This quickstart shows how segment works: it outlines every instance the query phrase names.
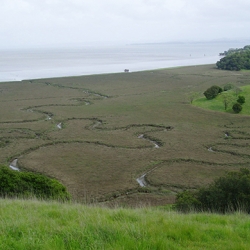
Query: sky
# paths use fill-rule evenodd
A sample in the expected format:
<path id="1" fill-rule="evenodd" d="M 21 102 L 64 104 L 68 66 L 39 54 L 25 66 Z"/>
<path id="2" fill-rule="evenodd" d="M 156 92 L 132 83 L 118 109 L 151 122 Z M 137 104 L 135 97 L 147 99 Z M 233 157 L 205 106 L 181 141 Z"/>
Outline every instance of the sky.
<path id="1" fill-rule="evenodd" d="M 238 40 L 245 39 L 250 41 L 250 0 L 137 0 L 27 0 L 0 0 L 0 49 L 11 48 L 82 46 L 94 44 L 116 44 L 163 42 L 190 41 L 233 40 Z"/>

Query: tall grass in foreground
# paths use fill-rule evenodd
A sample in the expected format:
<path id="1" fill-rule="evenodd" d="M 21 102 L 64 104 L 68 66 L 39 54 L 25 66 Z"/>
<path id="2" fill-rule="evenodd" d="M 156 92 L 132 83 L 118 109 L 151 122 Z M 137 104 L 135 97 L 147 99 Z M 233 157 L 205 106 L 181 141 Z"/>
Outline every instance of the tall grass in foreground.
<path id="1" fill-rule="evenodd" d="M 0 202 L 0 249 L 26 249 L 58 250 L 69 249 L 170 249 L 239 249 L 250 249 L 250 219 L 248 215 L 239 213 L 229 215 L 207 214 L 180 214 L 160 209 L 153 208 L 129 209 L 110 209 L 97 207 L 85 206 L 78 204 L 71 204 L 52 202 L 44 202 L 33 200 L 14 200 L 2 199 Z"/>

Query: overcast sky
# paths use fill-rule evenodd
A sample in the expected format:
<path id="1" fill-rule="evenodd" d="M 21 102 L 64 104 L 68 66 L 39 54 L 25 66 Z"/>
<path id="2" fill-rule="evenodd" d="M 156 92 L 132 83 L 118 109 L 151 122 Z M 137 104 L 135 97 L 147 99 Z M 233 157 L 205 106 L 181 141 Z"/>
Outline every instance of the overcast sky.
<path id="1" fill-rule="evenodd" d="M 25 47 L 34 47 L 88 45 L 92 43 L 108 43 L 112 44 L 117 43 L 167 42 L 176 41 L 196 41 L 230 39 L 238 40 L 241 39 L 250 39 L 250 0 L 138 0 L 0 0 L 0 48 Z"/>

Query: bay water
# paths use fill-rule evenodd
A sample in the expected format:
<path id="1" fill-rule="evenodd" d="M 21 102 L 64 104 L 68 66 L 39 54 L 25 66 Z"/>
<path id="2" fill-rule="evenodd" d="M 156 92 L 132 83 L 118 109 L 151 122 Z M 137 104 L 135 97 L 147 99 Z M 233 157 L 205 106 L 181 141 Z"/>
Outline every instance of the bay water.
<path id="1" fill-rule="evenodd" d="M 20 81 L 26 79 L 32 79 L 56 77 L 74 76 L 123 72 L 126 68 L 131 72 L 155 69 L 174 67 L 191 65 L 214 64 L 220 59 L 219 53 L 232 48 L 241 48 L 248 44 L 244 41 L 221 41 L 219 42 L 186 42 L 170 43 L 140 44 L 91 46 L 87 46 L 72 48 L 56 48 L 0 50 L 0 82 L 13 81 Z"/>

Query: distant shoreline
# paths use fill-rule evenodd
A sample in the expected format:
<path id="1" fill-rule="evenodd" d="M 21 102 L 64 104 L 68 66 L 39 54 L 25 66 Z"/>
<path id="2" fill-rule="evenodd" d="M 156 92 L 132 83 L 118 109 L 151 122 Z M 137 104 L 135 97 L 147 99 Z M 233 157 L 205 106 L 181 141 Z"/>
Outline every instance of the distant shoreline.
<path id="1" fill-rule="evenodd" d="M 32 79 L 32 80 L 39 79 L 64 77 L 75 76 L 96 75 L 118 73 L 124 72 L 124 69 L 129 69 L 130 72 L 137 72 L 178 67 L 214 64 L 222 58 L 218 54 L 230 48 L 238 48 L 244 46 L 246 42 L 233 42 L 226 41 L 221 43 L 207 42 L 198 43 L 193 42 L 158 44 L 121 45 L 111 46 L 87 46 L 79 48 L 61 48 L 54 49 L 50 48 L 44 49 L 10 50 L 6 51 L 0 50 L 0 82 L 13 82 Z"/>
<path id="2" fill-rule="evenodd" d="M 0 80 L 0 83 L 16 82 L 29 81 L 47 79 L 55 79 L 62 78 L 77 77 L 92 76 L 96 76 L 114 74 L 126 74 L 144 72 L 149 71 L 153 71 L 169 69 L 174 68 L 193 67 L 191 66 L 195 67 L 207 65 L 215 65 L 216 61 L 215 63 L 193 64 L 173 66 L 156 68 L 149 69 L 145 69 L 126 72 L 122 71 L 112 72 L 96 73 L 88 74 L 82 74 L 58 76 L 39 77 L 35 78 L 29 78 L 17 80 L 8 80 L 6 81 Z"/>

